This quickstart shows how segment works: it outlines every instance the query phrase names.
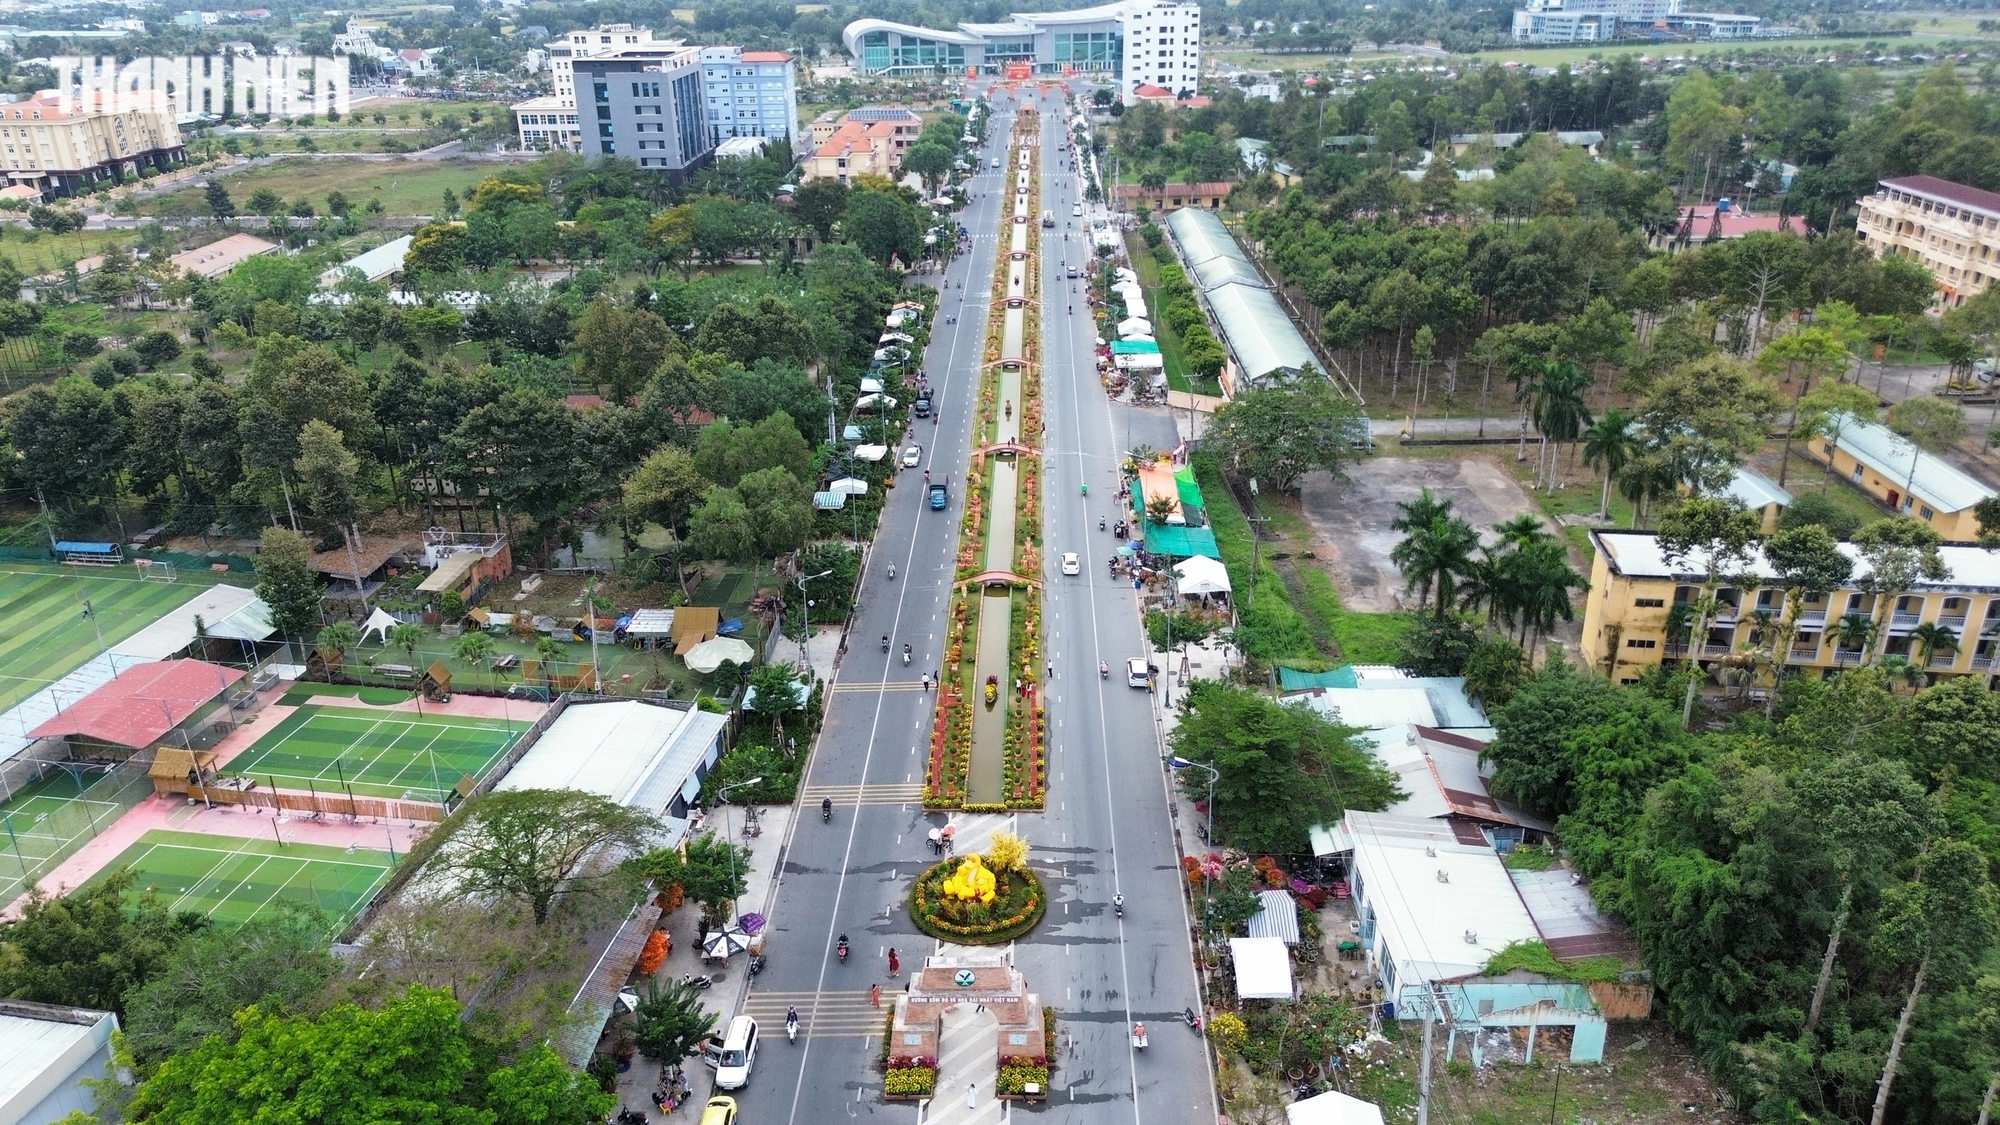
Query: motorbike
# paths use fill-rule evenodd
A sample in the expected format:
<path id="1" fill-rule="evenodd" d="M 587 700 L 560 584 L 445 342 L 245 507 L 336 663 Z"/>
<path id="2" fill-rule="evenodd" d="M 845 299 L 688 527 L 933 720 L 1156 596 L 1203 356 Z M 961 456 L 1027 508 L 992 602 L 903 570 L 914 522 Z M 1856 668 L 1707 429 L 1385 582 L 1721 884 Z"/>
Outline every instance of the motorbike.
<path id="1" fill-rule="evenodd" d="M 753 954 L 748 963 L 748 975 L 753 976 L 759 975 L 766 965 L 766 957 L 761 954 Z"/>
<path id="2" fill-rule="evenodd" d="M 1107 529 L 1107 522 L 1105 517 L 1100 517 L 1100 531 L 1103 531 Z"/>
<path id="3" fill-rule="evenodd" d="M 895 576 L 895 568 L 893 564 L 889 564 L 887 571 L 887 576 L 889 580 L 894 580 Z"/>
<path id="4" fill-rule="evenodd" d="M 795 1007 L 788 1009 L 785 1023 L 788 1042 L 796 1042 L 799 1027 L 799 1018 Z"/>
<path id="5" fill-rule="evenodd" d="M 844 934 L 839 939 L 837 945 L 837 955 L 840 962 L 844 963 L 848 957 L 849 949 L 849 942 Z"/>
<path id="6" fill-rule="evenodd" d="M 1186 1007 L 1183 1012 L 1182 1017 L 1185 1024 L 1198 1033 L 1202 1030 L 1202 1020 L 1192 1007 Z"/>
<path id="7" fill-rule="evenodd" d="M 890 643 L 887 635 L 883 635 L 881 639 L 881 648 L 884 653 L 889 652 Z"/>
<path id="8" fill-rule="evenodd" d="M 1108 662 L 1100 661 L 1099 668 L 1101 678 L 1108 678 L 1109 668 Z"/>
<path id="9" fill-rule="evenodd" d="M 711 988 L 714 982 L 714 977 L 709 974 L 696 975 L 691 973 L 682 975 L 682 983 L 691 985 L 698 990 L 705 990 Z"/>
<path id="10" fill-rule="evenodd" d="M 830 823 L 832 812 L 832 803 L 830 797 L 823 798 L 821 808 L 823 823 Z"/>
<path id="11" fill-rule="evenodd" d="M 1122 919 L 1123 913 L 1123 895 L 1122 893 L 1114 895 L 1113 903 L 1116 916 Z"/>
<path id="12" fill-rule="evenodd" d="M 989 675 L 986 679 L 984 686 L 985 705 L 990 709 L 996 704 L 998 695 L 997 675 Z"/>
<path id="13" fill-rule="evenodd" d="M 902 653 L 903 663 L 906 667 L 910 663 L 912 655 L 911 645 L 906 644 Z"/>

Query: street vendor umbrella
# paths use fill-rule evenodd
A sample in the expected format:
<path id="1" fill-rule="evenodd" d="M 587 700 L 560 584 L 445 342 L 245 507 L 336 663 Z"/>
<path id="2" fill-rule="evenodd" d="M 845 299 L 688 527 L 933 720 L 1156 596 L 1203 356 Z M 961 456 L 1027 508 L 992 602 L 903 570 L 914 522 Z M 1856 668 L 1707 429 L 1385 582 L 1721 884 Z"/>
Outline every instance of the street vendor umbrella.
<path id="1" fill-rule="evenodd" d="M 760 913 L 751 912 L 738 915 L 737 923 L 745 934 L 754 936 L 762 930 L 766 924 L 766 918 Z"/>
<path id="2" fill-rule="evenodd" d="M 685 663 L 692 670 L 705 675 L 714 672 L 724 661 L 733 661 L 739 664 L 748 664 L 756 652 L 751 645 L 739 639 L 726 637 L 717 637 L 698 644 L 685 655 Z"/>
<path id="3" fill-rule="evenodd" d="M 706 935 L 703 940 L 703 958 L 725 960 L 733 954 L 746 951 L 748 947 L 748 936 L 738 927 L 732 925 Z"/>

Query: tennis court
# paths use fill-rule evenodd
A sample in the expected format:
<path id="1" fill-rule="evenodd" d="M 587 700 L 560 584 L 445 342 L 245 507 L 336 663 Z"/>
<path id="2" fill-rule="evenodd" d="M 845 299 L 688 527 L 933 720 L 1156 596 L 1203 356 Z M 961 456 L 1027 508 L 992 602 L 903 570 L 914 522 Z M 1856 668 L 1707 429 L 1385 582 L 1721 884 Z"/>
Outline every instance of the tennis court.
<path id="1" fill-rule="evenodd" d="M 81 788 L 76 775 L 61 769 L 49 769 L 40 780 L 20 788 L 0 806 L 0 829 L 4 829 L 5 839 L 0 841 L 0 904 L 11 901 L 89 839 L 115 822 L 134 804 L 152 791 L 143 770 L 127 769 L 112 777 L 99 772 L 84 772 Z"/>
<path id="2" fill-rule="evenodd" d="M 256 838 L 229 837 L 157 830 L 149 831 L 88 882 L 93 883 L 124 867 L 134 869 L 138 890 L 154 890 L 169 912 L 195 911 L 223 924 L 241 924 L 281 899 L 313 905 L 341 924 L 352 916 L 386 879 L 395 861 L 392 853 L 361 848 L 347 849 Z"/>
<path id="3" fill-rule="evenodd" d="M 99 631 L 105 645 L 116 645 L 194 597 L 205 586 L 195 581 L 164 583 L 108 574 L 78 574 L 75 568 L 40 567 L 11 563 L 0 569 L 0 619 L 8 624 L 0 639 L 0 712 L 8 709 L 99 655 Z M 96 614 L 96 626 L 83 614 L 86 599 Z M 131 567 L 111 574 L 132 575 Z"/>
<path id="4" fill-rule="evenodd" d="M 222 769 L 224 773 L 247 777 L 279 789 L 439 802 L 466 776 L 479 778 L 518 741 L 530 722 L 402 712 L 388 713 L 304 704 Z"/>

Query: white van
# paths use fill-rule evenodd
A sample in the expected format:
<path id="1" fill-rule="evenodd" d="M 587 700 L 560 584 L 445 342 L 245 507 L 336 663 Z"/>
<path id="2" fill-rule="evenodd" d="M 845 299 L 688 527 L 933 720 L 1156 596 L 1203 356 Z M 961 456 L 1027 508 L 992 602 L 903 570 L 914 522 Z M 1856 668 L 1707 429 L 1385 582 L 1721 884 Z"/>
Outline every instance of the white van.
<path id="1" fill-rule="evenodd" d="M 735 1017 L 730 1023 L 718 1061 L 715 1084 L 718 1089 L 740 1089 L 746 1086 L 758 1045 L 758 1023 L 748 1015 Z"/>

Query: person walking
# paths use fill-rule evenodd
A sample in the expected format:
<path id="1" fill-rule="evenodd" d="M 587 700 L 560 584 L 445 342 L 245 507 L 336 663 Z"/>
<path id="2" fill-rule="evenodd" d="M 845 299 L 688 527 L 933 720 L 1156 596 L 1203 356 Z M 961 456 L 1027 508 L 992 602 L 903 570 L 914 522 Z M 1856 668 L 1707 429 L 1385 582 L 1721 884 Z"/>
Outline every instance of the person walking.
<path id="1" fill-rule="evenodd" d="M 894 947 L 890 947 L 887 952 L 887 956 L 889 975 L 892 978 L 898 977 L 900 965 L 898 954 Z"/>
<path id="2" fill-rule="evenodd" d="M 966 1104 L 968 1108 L 977 1108 L 976 1084 L 972 1083 L 968 1083 Z"/>

